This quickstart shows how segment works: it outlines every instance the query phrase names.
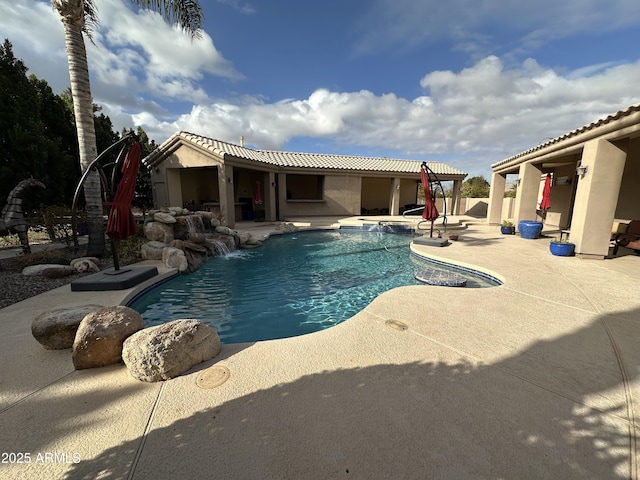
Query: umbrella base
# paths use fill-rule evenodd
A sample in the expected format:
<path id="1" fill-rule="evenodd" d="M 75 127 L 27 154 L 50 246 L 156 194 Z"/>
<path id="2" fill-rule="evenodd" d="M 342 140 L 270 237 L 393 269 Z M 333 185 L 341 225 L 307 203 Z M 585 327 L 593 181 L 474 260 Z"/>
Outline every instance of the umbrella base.
<path id="1" fill-rule="evenodd" d="M 434 246 L 438 247 L 442 247 L 448 244 L 448 239 L 444 238 L 421 236 L 423 237 L 418 237 L 413 240 L 413 243 L 420 245 Z"/>
<path id="2" fill-rule="evenodd" d="M 143 266 L 141 267 L 127 267 L 116 271 L 112 268 L 72 281 L 71 286 L 71 291 L 98 291 L 121 290 L 133 287 L 152 277 L 158 275 L 158 271 L 156 267 L 152 266 Z"/>

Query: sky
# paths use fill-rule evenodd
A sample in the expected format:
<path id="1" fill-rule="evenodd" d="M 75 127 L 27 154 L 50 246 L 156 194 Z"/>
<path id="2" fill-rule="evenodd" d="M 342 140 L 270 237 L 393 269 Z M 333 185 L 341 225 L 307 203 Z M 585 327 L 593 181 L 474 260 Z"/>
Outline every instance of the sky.
<path id="1" fill-rule="evenodd" d="M 268 0 L 201 0 L 205 18 L 200 38 L 195 40 L 164 22 L 158 14 L 136 10 L 128 0 L 95 0 L 100 22 L 87 46 L 93 99 L 113 121 L 115 129 L 142 127 L 159 144 L 179 130 L 238 144 L 242 135 L 246 146 L 263 149 L 441 161 L 470 174 L 492 178 L 490 165 L 634 104 L 640 103 L 640 2 L 636 0 L 448 0 Z M 2 0 L 0 7 L 0 34 L 12 42 L 14 54 L 38 77 L 46 80 L 57 94 L 70 86 L 62 25 L 49 0 Z"/>

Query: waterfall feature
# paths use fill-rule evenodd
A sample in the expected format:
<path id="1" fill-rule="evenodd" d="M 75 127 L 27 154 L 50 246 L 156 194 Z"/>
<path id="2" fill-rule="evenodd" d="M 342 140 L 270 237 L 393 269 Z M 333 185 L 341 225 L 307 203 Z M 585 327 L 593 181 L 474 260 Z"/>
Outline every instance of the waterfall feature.
<path id="1" fill-rule="evenodd" d="M 202 216 L 198 215 L 189 215 L 184 217 L 187 228 L 189 233 L 200 233 L 204 232 L 204 225 L 203 221 Z"/>
<path id="2" fill-rule="evenodd" d="M 223 242 L 219 240 L 212 238 L 207 238 L 207 243 L 211 245 L 213 251 L 219 256 L 224 256 L 230 253 L 230 250 L 227 245 Z"/>

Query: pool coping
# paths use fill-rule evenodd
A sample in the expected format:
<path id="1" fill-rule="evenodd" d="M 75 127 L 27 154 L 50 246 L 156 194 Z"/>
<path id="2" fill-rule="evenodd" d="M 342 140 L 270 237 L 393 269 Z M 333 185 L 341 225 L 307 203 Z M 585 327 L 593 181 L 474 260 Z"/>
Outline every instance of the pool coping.
<path id="1" fill-rule="evenodd" d="M 348 475 L 359 478 L 424 478 L 425 472 L 437 478 L 543 478 L 637 478 L 638 453 L 635 444 L 638 423 L 634 405 L 640 404 L 640 360 L 635 339 L 640 338 L 640 257 L 624 256 L 607 262 L 551 256 L 547 241 L 500 237 L 495 226 L 477 225 L 460 234 L 460 240 L 437 252 L 447 260 L 472 265 L 477 262 L 507 279 L 499 288 L 398 287 L 381 295 L 356 316 L 330 329 L 299 337 L 224 346 L 219 356 L 176 378 L 160 384 L 146 384 L 132 379 L 123 365 L 75 372 L 68 351 L 46 351 L 30 335 L 30 320 L 40 312 L 57 307 L 93 303 L 116 305 L 130 292 L 84 293 L 62 287 L 0 310 L 0 357 L 3 367 L 0 412 L 3 452 L 59 453 L 58 462 L 1 465 L 7 476 L 32 479 L 95 476 L 98 471 L 116 478 L 204 478 L 215 474 L 223 478 L 337 478 Z M 230 369 L 230 379 L 215 389 L 202 389 L 195 384 L 199 373 L 218 365 Z M 73 463 L 73 452 L 80 453 L 80 463 Z"/>

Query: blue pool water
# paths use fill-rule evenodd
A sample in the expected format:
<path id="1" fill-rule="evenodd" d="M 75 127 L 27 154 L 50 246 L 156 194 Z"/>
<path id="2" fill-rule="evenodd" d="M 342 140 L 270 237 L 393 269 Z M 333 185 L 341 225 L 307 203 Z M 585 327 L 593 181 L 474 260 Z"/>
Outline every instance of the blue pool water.
<path id="1" fill-rule="evenodd" d="M 258 249 L 236 251 L 226 256 L 210 258 L 196 273 L 174 278 L 154 288 L 128 305 L 141 313 L 148 327 L 176 319 L 194 318 L 207 322 L 216 328 L 223 343 L 237 343 L 288 337 L 313 332 L 336 325 L 361 311 L 379 294 L 398 286 L 422 284 L 414 279 L 414 274 L 422 268 L 442 268 L 428 263 L 410 254 L 411 235 L 358 232 L 325 231 L 276 236 L 269 239 Z M 496 284 L 464 272 L 468 287 L 492 286 Z"/>

